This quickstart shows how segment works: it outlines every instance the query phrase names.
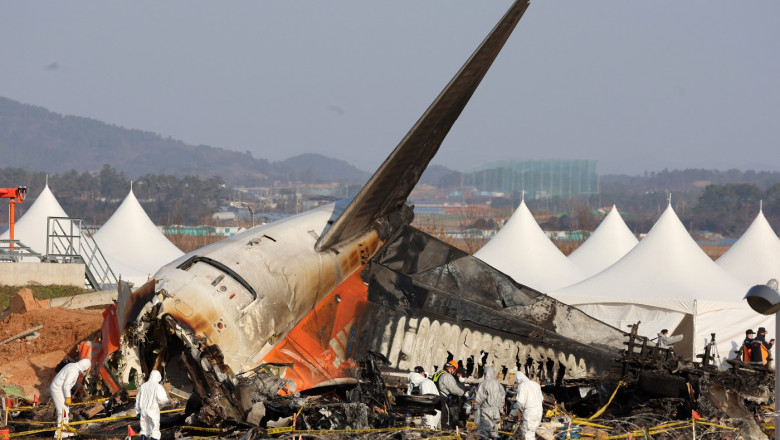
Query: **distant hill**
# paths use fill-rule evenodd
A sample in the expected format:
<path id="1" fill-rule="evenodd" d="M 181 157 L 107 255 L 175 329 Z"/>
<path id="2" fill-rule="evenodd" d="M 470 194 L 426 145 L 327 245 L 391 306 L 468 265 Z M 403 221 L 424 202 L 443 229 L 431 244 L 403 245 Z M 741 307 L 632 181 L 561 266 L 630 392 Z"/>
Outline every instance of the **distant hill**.
<path id="1" fill-rule="evenodd" d="M 600 176 L 601 193 L 641 193 L 651 191 L 686 191 L 701 192 L 707 185 L 746 184 L 756 185 L 761 188 L 767 188 L 780 182 L 780 172 L 774 171 L 743 171 L 735 169 L 725 170 L 688 169 L 682 170 L 665 170 L 658 172 L 647 172 L 640 176 L 616 175 L 616 174 Z"/>
<path id="2" fill-rule="evenodd" d="M 24 104 L 0 96 L 0 149 L 3 153 L 3 166 L 21 168 L 26 170 L 62 173 L 72 170 L 98 172 L 106 163 L 131 179 L 150 174 L 162 174 L 180 177 L 191 175 L 206 177 L 220 176 L 230 185 L 260 185 L 278 180 L 297 180 L 309 183 L 332 181 L 348 183 L 362 183 L 371 175 L 342 161 L 315 154 L 303 155 L 273 164 L 265 159 L 254 158 L 248 153 L 241 153 L 203 145 L 195 146 L 150 132 L 125 128 L 82 117 L 60 115 L 41 107 Z"/>
<path id="3" fill-rule="evenodd" d="M 361 170 L 342 160 L 327 157 L 319 154 L 308 153 L 296 156 L 274 164 L 289 169 L 295 174 L 289 176 L 291 180 L 302 180 L 299 175 L 312 175 L 323 181 L 332 182 L 338 181 L 343 182 L 365 183 L 371 175 L 371 173 Z"/>
<path id="4" fill-rule="evenodd" d="M 452 175 L 455 171 L 443 166 L 439 165 L 429 165 L 422 175 L 420 179 L 420 183 L 434 185 L 439 185 L 446 176 Z"/>

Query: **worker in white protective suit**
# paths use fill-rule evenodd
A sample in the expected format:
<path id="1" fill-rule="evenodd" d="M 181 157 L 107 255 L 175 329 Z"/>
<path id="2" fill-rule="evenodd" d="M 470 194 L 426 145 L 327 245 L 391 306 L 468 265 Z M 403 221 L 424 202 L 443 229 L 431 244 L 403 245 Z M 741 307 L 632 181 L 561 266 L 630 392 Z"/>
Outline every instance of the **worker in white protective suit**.
<path id="1" fill-rule="evenodd" d="M 410 389 L 414 388 L 419 389 L 419 395 L 427 395 L 440 396 L 439 391 L 433 381 L 416 372 L 411 372 L 408 377 L 410 384 Z M 423 425 L 428 428 L 435 429 L 440 429 L 439 427 L 441 416 L 441 410 L 436 409 L 434 414 L 427 414 L 423 416 Z"/>
<path id="2" fill-rule="evenodd" d="M 497 381 L 494 367 L 486 366 L 484 374 L 484 378 L 477 388 L 475 399 L 475 423 L 477 426 L 477 434 L 484 438 L 498 439 L 501 416 L 504 411 L 506 393 L 504 387 Z"/>
<path id="3" fill-rule="evenodd" d="M 135 409 L 140 419 L 140 436 L 141 440 L 148 440 L 146 439 L 158 440 L 161 438 L 160 425 L 160 407 L 169 402 L 169 398 L 165 389 L 161 383 L 161 376 L 160 372 L 156 370 L 152 370 L 147 381 L 139 387 L 136 399 Z"/>
<path id="4" fill-rule="evenodd" d="M 543 396 L 540 385 L 526 376 L 521 371 L 517 371 L 515 377 L 518 384 L 516 392 L 516 408 L 522 413 L 523 419 L 521 430 L 522 438 L 526 440 L 536 440 L 536 430 L 539 428 L 543 413 Z"/>
<path id="5" fill-rule="evenodd" d="M 55 431 L 55 437 L 61 436 L 66 438 L 75 434 L 68 432 L 60 432 L 62 425 L 69 423 L 69 407 L 71 404 L 71 392 L 73 388 L 77 383 L 80 374 L 84 374 L 91 367 L 91 360 L 87 359 L 83 359 L 76 362 L 65 365 L 54 378 L 49 388 L 52 400 L 54 404 L 57 415 L 57 431 Z"/>

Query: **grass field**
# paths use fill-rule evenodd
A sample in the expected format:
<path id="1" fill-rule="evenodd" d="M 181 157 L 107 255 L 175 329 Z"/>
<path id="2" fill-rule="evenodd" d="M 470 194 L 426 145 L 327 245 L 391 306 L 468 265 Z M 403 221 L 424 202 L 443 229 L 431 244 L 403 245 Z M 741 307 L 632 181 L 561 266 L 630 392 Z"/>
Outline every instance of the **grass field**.
<path id="1" fill-rule="evenodd" d="M 89 290 L 73 286 L 49 285 L 30 284 L 25 286 L 14 286 L 0 285 L 0 311 L 5 310 L 10 304 L 10 298 L 17 292 L 23 288 L 28 288 L 33 292 L 33 296 L 37 299 L 48 299 L 62 297 L 66 297 L 89 292 Z"/>

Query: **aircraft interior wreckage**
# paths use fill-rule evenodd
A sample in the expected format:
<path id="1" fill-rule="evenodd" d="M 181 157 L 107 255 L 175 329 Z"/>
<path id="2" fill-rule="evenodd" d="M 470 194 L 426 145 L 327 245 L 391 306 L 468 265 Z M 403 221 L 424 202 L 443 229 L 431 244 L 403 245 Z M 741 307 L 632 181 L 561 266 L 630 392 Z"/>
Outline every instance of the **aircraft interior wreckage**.
<path id="1" fill-rule="evenodd" d="M 391 406 L 385 385 L 401 386 L 415 365 L 432 372 L 451 359 L 461 363 L 468 380 L 476 382 L 489 364 L 505 379 L 520 370 L 555 389 L 555 396 L 571 408 L 597 409 L 614 389 L 614 410 L 641 407 L 659 397 L 671 398 L 658 406 L 665 416 L 689 419 L 694 407 L 712 413 L 734 396 L 724 387 L 738 385 L 755 392 L 757 403 L 770 391 L 755 381 L 743 381 L 737 376 L 722 376 L 704 360 L 697 370 L 669 352 L 653 348 L 632 333 L 621 331 L 517 282 L 470 255 L 411 226 L 414 208 L 406 204 L 409 194 L 528 7 L 528 0 L 517 0 L 356 196 L 232 236 L 183 256 L 160 269 L 149 282 L 135 290 L 120 281 L 118 303 L 104 312 L 105 322 L 98 338 L 79 347 L 95 362 L 91 379 L 86 380 L 93 394 L 113 396 L 106 407 L 127 402 L 125 389 L 139 384 L 156 368 L 179 394 L 188 396 L 188 420 L 217 428 L 227 426 L 270 426 L 275 416 L 298 411 L 305 426 L 318 425 L 317 416 L 301 409 L 300 395 L 344 394 L 347 404 L 364 403 L 380 408 Z M 630 375 L 633 395 L 617 391 Z M 706 394 L 710 403 L 697 405 L 697 399 Z M 748 410 L 731 402 L 732 412 Z M 704 382 L 721 386 L 703 389 Z M 750 432 L 762 432 L 753 422 Z M 377 380 L 379 362 L 383 378 Z"/>

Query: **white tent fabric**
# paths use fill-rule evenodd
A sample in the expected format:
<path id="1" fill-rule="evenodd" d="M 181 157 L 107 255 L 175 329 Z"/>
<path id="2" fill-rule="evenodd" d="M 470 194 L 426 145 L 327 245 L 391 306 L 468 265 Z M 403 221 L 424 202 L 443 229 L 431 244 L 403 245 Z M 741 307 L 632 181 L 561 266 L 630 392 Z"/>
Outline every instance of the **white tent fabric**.
<path id="1" fill-rule="evenodd" d="M 25 245 L 30 247 L 34 251 L 41 254 L 46 254 L 47 230 L 48 217 L 67 217 L 67 215 L 49 188 L 47 183 L 44 188 L 23 216 L 15 221 L 14 235 L 14 239 L 20 241 Z M 0 237 L 5 240 L 10 239 L 10 231 L 5 231 Z M 37 258 L 29 261 L 39 261 Z"/>
<path id="2" fill-rule="evenodd" d="M 568 259 L 583 269 L 588 277 L 595 275 L 613 264 L 625 255 L 639 242 L 626 225 L 614 204 L 612 209 L 588 239 L 569 255 Z"/>
<path id="3" fill-rule="evenodd" d="M 114 213 L 93 236 L 101 251 L 106 258 L 115 275 L 133 283 L 137 287 L 142 284 L 161 267 L 181 256 L 183 252 L 170 242 L 154 224 L 150 219 L 134 195 L 132 189 Z"/>
<path id="4" fill-rule="evenodd" d="M 532 214 L 523 201 L 498 233 L 479 250 L 473 256 L 509 276 L 515 281 L 543 293 L 556 290 L 577 282 L 585 278 L 585 273 L 580 267 L 568 260 L 547 236 L 537 223 Z"/>
<path id="5" fill-rule="evenodd" d="M 765 284 L 771 279 L 780 280 L 780 240 L 766 219 L 761 209 L 753 222 L 743 234 L 716 262 L 724 269 L 735 277 L 751 286 L 759 284 Z"/>
<path id="6" fill-rule="evenodd" d="M 716 333 L 716 345 L 721 361 L 732 357 L 743 341 L 746 328 L 766 327 L 771 335 L 774 330 L 774 318 L 756 314 L 742 299 L 750 286 L 733 277 L 712 261 L 692 239 L 670 205 L 661 216 L 646 237 L 619 261 L 598 274 L 576 284 L 552 293 L 553 297 L 582 310 L 590 316 L 627 331 L 630 325 L 641 321 L 639 335 L 654 338 L 661 329 L 668 328 L 671 334 L 683 334 L 685 339 L 674 346 L 677 352 L 689 357 L 702 353 L 712 333 Z"/>

